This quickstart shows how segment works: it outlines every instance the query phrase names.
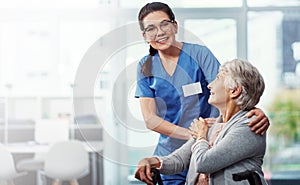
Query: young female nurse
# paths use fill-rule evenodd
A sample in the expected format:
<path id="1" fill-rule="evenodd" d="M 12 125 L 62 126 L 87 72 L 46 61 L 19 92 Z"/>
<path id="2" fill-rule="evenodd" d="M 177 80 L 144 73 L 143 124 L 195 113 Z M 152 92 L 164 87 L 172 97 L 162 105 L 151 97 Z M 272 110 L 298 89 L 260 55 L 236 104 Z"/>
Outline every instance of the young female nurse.
<path id="1" fill-rule="evenodd" d="M 143 37 L 150 46 L 149 50 L 150 54 L 142 58 L 139 63 L 137 70 L 137 87 L 135 96 L 139 99 L 142 112 L 146 127 L 161 134 L 153 155 L 161 156 L 165 156 L 171 153 L 185 143 L 191 136 L 188 129 L 194 118 L 204 117 L 205 118 L 214 118 L 218 116 L 218 112 L 216 108 L 208 104 L 209 92 L 207 85 L 214 80 L 218 72 L 220 64 L 216 58 L 207 47 L 201 45 L 182 42 L 177 41 L 175 37 L 178 31 L 178 25 L 174 14 L 168 5 L 160 2 L 149 3 L 142 7 L 139 13 L 138 18 Z M 257 118 L 250 123 L 251 129 L 259 134 L 264 134 L 269 127 L 269 123 L 268 119 L 260 109 L 254 109 L 247 115 L 250 117 L 255 114 Z M 167 184 L 177 185 L 185 183 L 187 170 L 180 173 L 173 175 L 162 176 L 162 180 Z"/>

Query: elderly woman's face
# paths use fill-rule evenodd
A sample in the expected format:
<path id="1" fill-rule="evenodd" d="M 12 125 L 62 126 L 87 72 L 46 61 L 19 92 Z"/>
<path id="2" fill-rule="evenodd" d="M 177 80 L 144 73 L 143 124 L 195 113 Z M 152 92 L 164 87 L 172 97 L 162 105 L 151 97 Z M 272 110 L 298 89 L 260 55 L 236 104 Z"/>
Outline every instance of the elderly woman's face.
<path id="1" fill-rule="evenodd" d="M 226 90 L 224 83 L 224 75 L 221 73 L 217 73 L 219 74 L 215 77 L 217 78 L 209 84 L 208 87 L 210 90 L 210 96 L 208 100 L 208 103 L 217 107 L 218 108 L 222 108 L 226 107 L 226 103 L 229 97 L 229 92 L 230 91 Z"/>

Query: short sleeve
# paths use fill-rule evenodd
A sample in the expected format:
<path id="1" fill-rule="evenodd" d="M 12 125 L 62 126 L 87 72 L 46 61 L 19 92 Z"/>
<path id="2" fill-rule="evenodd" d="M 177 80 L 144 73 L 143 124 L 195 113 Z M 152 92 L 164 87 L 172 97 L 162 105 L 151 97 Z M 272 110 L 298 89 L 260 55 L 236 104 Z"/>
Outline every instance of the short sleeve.
<path id="1" fill-rule="evenodd" d="M 198 58 L 199 64 L 204 74 L 205 78 L 207 82 L 207 83 L 211 83 L 216 77 L 220 64 L 216 57 L 215 57 L 209 49 L 205 46 L 203 46 L 203 47 L 200 54 L 199 52 Z"/>
<path id="2" fill-rule="evenodd" d="M 137 82 L 136 87 L 135 98 L 145 97 L 149 97 L 154 98 L 154 93 L 153 89 L 150 88 L 150 81 L 152 77 L 145 77 L 141 71 L 142 66 L 146 59 L 145 56 L 139 63 L 137 67 Z"/>

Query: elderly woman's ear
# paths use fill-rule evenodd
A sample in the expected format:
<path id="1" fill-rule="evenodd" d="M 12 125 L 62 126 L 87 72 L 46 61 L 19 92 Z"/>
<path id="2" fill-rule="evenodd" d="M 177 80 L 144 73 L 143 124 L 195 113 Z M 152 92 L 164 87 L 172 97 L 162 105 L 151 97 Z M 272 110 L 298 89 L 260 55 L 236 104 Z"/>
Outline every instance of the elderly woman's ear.
<path id="1" fill-rule="evenodd" d="M 234 99 L 235 98 L 239 97 L 242 92 L 242 86 L 240 85 L 238 86 L 234 89 L 230 90 L 230 97 Z"/>

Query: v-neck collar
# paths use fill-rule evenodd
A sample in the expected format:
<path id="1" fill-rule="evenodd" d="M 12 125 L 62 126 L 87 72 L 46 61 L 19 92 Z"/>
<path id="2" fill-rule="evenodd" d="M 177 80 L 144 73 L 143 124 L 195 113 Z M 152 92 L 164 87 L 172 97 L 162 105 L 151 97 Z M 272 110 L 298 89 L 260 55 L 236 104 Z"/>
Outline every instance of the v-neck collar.
<path id="1" fill-rule="evenodd" d="M 219 142 L 220 139 L 224 137 L 224 135 L 227 131 L 228 130 L 241 119 L 238 118 L 243 118 L 247 113 L 246 111 L 242 110 L 241 110 L 239 111 L 229 119 L 223 127 L 223 128 L 220 133 L 215 140 L 215 143 Z M 219 118 L 221 118 L 217 120 L 222 121 L 221 114 Z"/>
<path id="2" fill-rule="evenodd" d="M 164 67 L 160 58 L 159 54 L 157 52 L 157 55 L 159 63 L 160 66 L 162 71 L 167 77 L 171 78 L 176 75 L 175 74 L 177 71 L 178 65 L 180 65 L 181 60 L 182 56 L 181 58 L 185 44 L 183 41 L 182 45 L 182 49 L 181 47 L 180 53 L 178 57 L 175 69 L 172 75 L 169 74 Z"/>

